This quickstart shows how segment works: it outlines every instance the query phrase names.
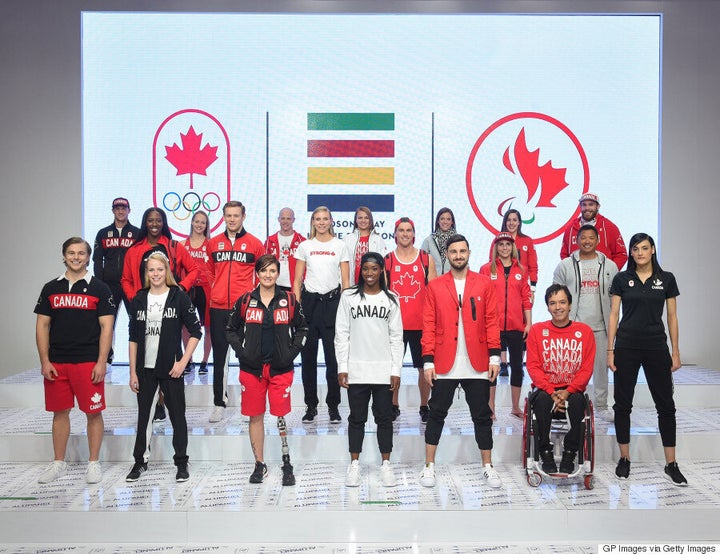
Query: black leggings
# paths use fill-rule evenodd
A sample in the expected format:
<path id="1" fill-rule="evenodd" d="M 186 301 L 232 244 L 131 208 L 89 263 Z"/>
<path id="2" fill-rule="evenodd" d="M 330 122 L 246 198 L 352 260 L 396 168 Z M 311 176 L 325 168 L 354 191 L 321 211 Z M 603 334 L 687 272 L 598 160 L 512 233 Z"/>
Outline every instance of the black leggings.
<path id="1" fill-rule="evenodd" d="M 147 436 L 151 431 L 151 411 L 158 386 L 165 396 L 165 404 L 173 429 L 173 437 L 172 442 L 175 453 L 173 458 L 176 465 L 183 465 L 188 463 L 187 449 L 188 439 L 187 423 L 185 415 L 186 407 L 184 387 L 185 383 L 183 377 L 175 378 L 168 377 L 157 379 L 154 369 L 140 368 L 137 372 L 139 387 L 137 394 L 138 412 L 137 434 L 133 454 L 136 464 L 145 462 L 144 456 L 148 445 Z"/>
<path id="2" fill-rule="evenodd" d="M 510 386 L 521 387 L 524 379 L 523 358 L 523 354 L 525 342 L 522 331 L 501 331 L 500 335 L 501 339 L 501 346 L 502 350 L 508 349 L 509 353 L 509 359 L 511 371 L 510 378 Z M 491 382 L 490 386 L 496 386 L 497 379 Z"/>
<path id="3" fill-rule="evenodd" d="M 392 392 L 389 384 L 350 384 L 347 393 L 350 410 L 348 421 L 349 453 L 361 453 L 365 432 L 365 426 L 368 416 L 368 406 L 372 395 L 372 410 L 377 429 L 377 439 L 380 452 L 386 454 L 392 452 L 393 442 L 392 403 Z"/>
<path id="4" fill-rule="evenodd" d="M 616 347 L 614 357 L 616 369 L 614 376 L 614 404 L 616 436 L 618 444 L 630 444 L 630 416 L 640 366 L 642 365 L 650 392 L 655 404 L 662 443 L 664 447 L 676 447 L 676 410 L 673 396 L 674 388 L 672 370 L 672 359 L 668 350 L 645 350 Z"/>

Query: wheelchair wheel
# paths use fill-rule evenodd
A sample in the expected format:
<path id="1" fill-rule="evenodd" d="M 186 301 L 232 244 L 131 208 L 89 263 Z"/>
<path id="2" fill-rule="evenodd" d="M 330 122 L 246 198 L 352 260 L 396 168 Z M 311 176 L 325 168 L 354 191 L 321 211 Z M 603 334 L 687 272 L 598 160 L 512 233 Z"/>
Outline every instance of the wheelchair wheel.
<path id="1" fill-rule="evenodd" d="M 523 453 L 522 460 L 523 468 L 527 469 L 527 462 L 528 458 L 531 454 L 531 442 L 532 438 L 531 413 L 528 399 L 526 397 L 524 406 L 523 429 Z"/>
<path id="2" fill-rule="evenodd" d="M 594 431 L 595 427 L 594 420 L 594 409 L 592 401 L 586 393 L 586 415 L 588 416 L 587 423 L 585 426 L 584 441 L 584 459 L 590 462 L 590 471 L 594 472 Z"/>
<path id="3" fill-rule="evenodd" d="M 527 476 L 527 481 L 530 486 L 534 487 L 538 487 L 542 482 L 542 475 L 536 472 L 532 472 L 534 473 L 529 473 Z"/>

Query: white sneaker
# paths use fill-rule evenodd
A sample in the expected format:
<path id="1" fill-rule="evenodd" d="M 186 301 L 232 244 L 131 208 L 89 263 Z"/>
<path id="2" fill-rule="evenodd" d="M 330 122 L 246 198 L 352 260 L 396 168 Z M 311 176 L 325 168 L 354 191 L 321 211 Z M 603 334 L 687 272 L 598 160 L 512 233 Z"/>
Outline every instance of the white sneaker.
<path id="1" fill-rule="evenodd" d="M 486 464 L 483 468 L 483 476 L 487 485 L 492 488 L 499 488 L 503 485 L 499 475 L 495 469 L 491 464 Z"/>
<path id="2" fill-rule="evenodd" d="M 392 467 L 389 461 L 387 460 L 382 462 L 380 469 L 381 479 L 383 486 L 388 487 L 393 487 L 397 485 L 397 481 Z"/>
<path id="3" fill-rule="evenodd" d="M 38 479 L 38 483 L 43 484 L 49 483 L 64 475 L 66 473 L 67 465 L 65 461 L 55 460 L 49 464 L 47 468 L 41 473 Z"/>
<path id="4" fill-rule="evenodd" d="M 86 473 L 86 482 L 89 484 L 95 484 L 101 481 L 103 476 L 101 466 L 99 461 L 90 461 L 87 468 Z"/>
<path id="5" fill-rule="evenodd" d="M 349 487 L 358 487 L 361 481 L 360 476 L 360 466 L 358 460 L 353 460 L 349 466 L 347 472 L 345 484 Z"/>
<path id="6" fill-rule="evenodd" d="M 599 416 L 600 414 L 600 418 L 606 422 L 614 424 L 615 414 L 613 409 L 611 408 L 607 408 L 605 409 L 600 411 Z"/>
<path id="7" fill-rule="evenodd" d="M 426 463 L 421 473 L 420 478 L 420 484 L 424 487 L 434 487 L 436 483 L 435 472 L 435 463 Z"/>
<path id="8" fill-rule="evenodd" d="M 224 415 L 225 407 L 221 406 L 215 406 L 211 412 L 209 419 L 209 423 L 216 423 L 222 421 Z"/>

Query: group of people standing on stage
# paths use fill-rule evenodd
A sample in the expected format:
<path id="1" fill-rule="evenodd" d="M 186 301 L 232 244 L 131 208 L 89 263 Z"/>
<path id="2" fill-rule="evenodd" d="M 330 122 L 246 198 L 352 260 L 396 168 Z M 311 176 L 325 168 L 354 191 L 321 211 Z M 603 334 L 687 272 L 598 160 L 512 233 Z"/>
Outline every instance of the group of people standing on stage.
<path id="1" fill-rule="evenodd" d="M 539 407 L 568 411 L 575 425 L 590 375 L 594 376 L 596 409 L 607 416 L 607 367 L 616 373 L 614 416 L 621 456 L 616 469 L 617 478 L 628 479 L 630 413 L 639 368 L 642 364 L 656 405 L 667 465 L 664 473 L 675 485 L 687 484 L 675 461 L 675 409 L 672 393 L 672 372 L 680 367 L 675 277 L 659 268 L 652 237 L 640 233 L 632 237 L 627 255 L 618 227 L 598 213 L 599 197 L 586 192 L 580 199 L 580 216 L 568 226 L 562 243 L 561 258 L 545 298 L 552 320 L 533 325 L 531 313 L 539 272 L 533 240 L 522 232 L 522 215 L 514 208 L 505 212 L 500 233 L 493 240 L 488 261 L 476 272 L 469 269 L 470 243 L 458 231 L 450 208 L 438 210 L 433 233 L 417 249 L 414 222 L 408 216 L 397 219 L 394 230 L 395 250 L 387 252 L 368 207 L 357 208 L 352 232 L 341 240 L 335 236 L 332 213 L 322 205 L 311 213 L 309 239 L 293 229 L 294 214 L 288 207 L 279 211 L 280 230 L 263 243 L 244 229 L 245 205 L 233 200 L 223 206 L 224 231 L 210 239 L 207 213 L 194 212 L 189 236 L 182 244 L 172 238 L 163 209 L 147 208 L 139 230 L 128 223 L 129 201 L 123 197 L 113 200 L 114 223 L 97 233 L 93 278 L 86 272 L 93 249 L 77 236 L 63 243 L 64 275 L 46 284 L 37 303 L 37 341 L 46 393 L 46 409 L 53 412 L 54 462 L 40 475 L 39 482 L 50 482 L 63 474 L 73 396 L 87 416 L 90 457 L 86 480 L 94 484 L 103 478 L 98 459 L 103 425 L 105 363 L 112 360 L 112 323 L 122 300 L 129 314 L 130 387 L 138 398 L 138 429 L 128 481 L 135 481 L 147 470 L 152 419 L 164 417 L 165 405 L 172 425 L 177 482 L 189 479 L 183 374 L 192 370 L 192 355 L 206 331 L 200 373 L 207 373 L 210 348 L 213 353 L 213 405 L 208 421 L 222 421 L 227 403 L 227 353 L 230 346 L 240 361 L 241 413 L 250 418 L 249 436 L 256 463 L 249 482 L 261 484 L 268 472 L 264 459 L 264 419 L 267 398 L 281 434 L 283 485 L 295 484 L 286 435 L 295 357 L 301 355 L 305 410 L 302 421 L 311 424 L 318 416 L 317 360 L 320 341 L 324 352 L 327 393 L 325 400 L 331 425 L 340 422 L 341 387 L 347 389 L 350 463 L 345 484 L 356 487 L 362 482 L 359 460 L 370 403 L 378 430 L 382 484 L 392 487 L 397 482 L 390 463 L 394 421 L 399 415 L 400 372 L 406 347 L 418 372 L 419 416 L 425 427 L 425 461 L 419 481 L 424 486 L 435 485 L 435 456 L 445 419 L 458 386 L 464 390 L 481 456 L 485 483 L 494 488 L 503 484 L 491 461 L 496 377 L 509 364 L 513 416 L 523 417 L 520 403 L 526 338 L 528 371 L 537 391 L 530 398 Z M 571 323 L 585 350 L 565 353 L 550 337 L 561 336 Z M 579 446 L 570 432 L 560 469 L 568 474 Z M 542 451 L 543 469 L 556 470 L 551 452 Z M 666 306 L 672 351 L 668 350 L 662 316 Z M 628 270 L 620 272 L 629 256 Z"/>

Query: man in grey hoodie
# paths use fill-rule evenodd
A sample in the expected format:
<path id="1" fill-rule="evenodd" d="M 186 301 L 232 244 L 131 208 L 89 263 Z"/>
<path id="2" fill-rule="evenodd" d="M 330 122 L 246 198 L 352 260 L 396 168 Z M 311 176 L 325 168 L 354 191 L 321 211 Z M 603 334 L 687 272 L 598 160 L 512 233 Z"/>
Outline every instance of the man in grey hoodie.
<path id="1" fill-rule="evenodd" d="M 607 347 L 607 333 L 610 311 L 610 287 L 618 269 L 613 261 L 597 250 L 599 235 L 595 226 L 587 224 L 580 227 L 577 236 L 578 249 L 559 263 L 554 272 L 553 282 L 567 286 L 576 300 L 571 307 L 570 320 L 584 322 L 591 327 L 594 333 L 596 342 L 596 351 L 593 375 L 594 405 L 596 412 L 605 418 L 612 417 L 607 405 L 608 388 Z"/>

